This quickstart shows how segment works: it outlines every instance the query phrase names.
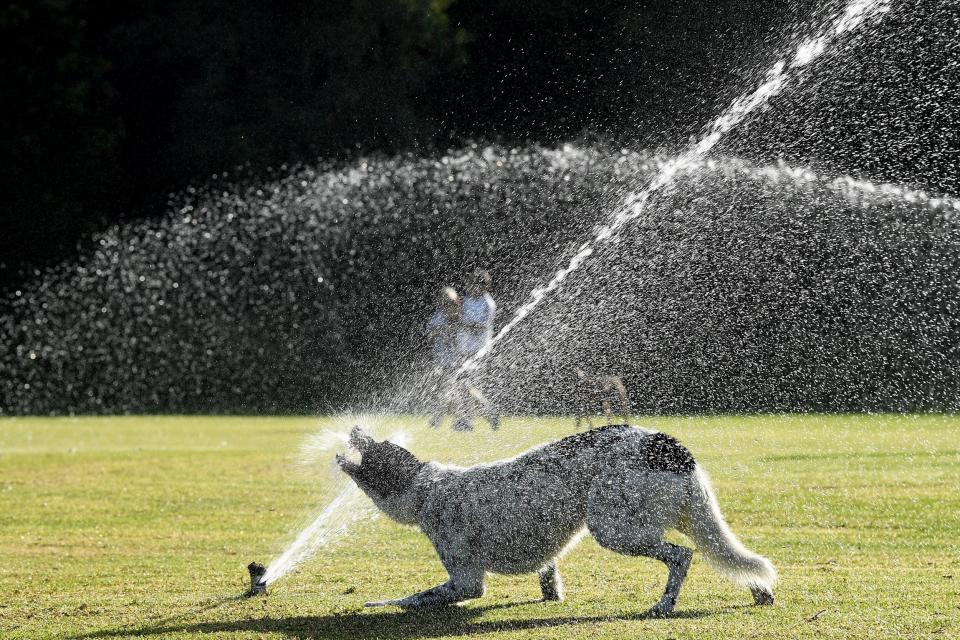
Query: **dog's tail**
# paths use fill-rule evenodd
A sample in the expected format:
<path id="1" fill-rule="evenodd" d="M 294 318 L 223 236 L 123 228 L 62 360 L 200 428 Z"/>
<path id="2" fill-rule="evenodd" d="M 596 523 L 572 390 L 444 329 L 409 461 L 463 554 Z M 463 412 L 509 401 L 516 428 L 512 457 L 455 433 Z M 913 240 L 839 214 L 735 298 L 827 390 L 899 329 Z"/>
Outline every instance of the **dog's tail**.
<path id="1" fill-rule="evenodd" d="M 711 565 L 720 573 L 740 585 L 770 593 L 777 578 L 776 572 L 769 560 L 746 549 L 729 528 L 721 513 L 707 474 L 697 464 L 691 477 L 689 500 L 685 511 L 681 530 L 692 539 Z"/>

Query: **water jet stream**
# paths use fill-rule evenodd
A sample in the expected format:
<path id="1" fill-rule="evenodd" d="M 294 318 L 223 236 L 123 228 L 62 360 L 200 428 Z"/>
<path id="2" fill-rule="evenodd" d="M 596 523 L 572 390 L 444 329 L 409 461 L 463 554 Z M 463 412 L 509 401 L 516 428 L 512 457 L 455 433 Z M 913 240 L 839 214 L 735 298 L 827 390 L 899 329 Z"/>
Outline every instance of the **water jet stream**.
<path id="1" fill-rule="evenodd" d="M 282 576 L 290 572 L 299 564 L 310 557 L 320 548 L 345 534 L 353 521 L 364 516 L 361 509 L 358 513 L 361 503 L 362 493 L 352 482 L 343 488 L 317 516 L 275 560 L 271 561 L 262 579 L 264 585 L 269 585 Z M 347 517 L 347 513 L 352 513 L 354 517 Z"/>
<path id="2" fill-rule="evenodd" d="M 599 228 L 594 238 L 581 245 L 566 267 L 556 272 L 548 283 L 533 290 L 529 299 L 500 330 L 489 343 L 462 364 L 457 371 L 458 375 L 474 370 L 479 364 L 512 329 L 532 312 L 546 296 L 555 290 L 595 252 L 597 247 L 613 239 L 622 228 L 642 215 L 651 199 L 657 192 L 671 188 L 678 174 L 694 169 L 717 144 L 724 135 L 782 91 L 788 82 L 800 75 L 842 35 L 855 30 L 872 18 L 882 16 L 889 8 L 887 0 L 851 0 L 839 13 L 814 35 L 804 40 L 796 46 L 789 60 L 781 59 L 768 70 L 765 81 L 752 92 L 737 97 L 726 110 L 708 124 L 701 139 L 670 161 L 666 162 L 643 190 L 629 195 L 607 224 Z"/>
<path id="3" fill-rule="evenodd" d="M 297 566 L 311 557 L 321 548 L 343 537 L 354 522 L 375 516 L 375 511 L 355 483 L 344 478 L 344 485 L 335 496 L 323 509 L 297 536 L 282 553 L 270 562 L 260 582 L 267 587 L 281 577 L 295 570 Z M 321 452 L 340 445 L 345 445 L 348 439 L 346 433 L 325 429 L 309 440 L 301 452 L 301 457 L 312 461 Z M 362 416 L 343 416 L 342 420 L 346 426 L 361 423 L 367 428 L 371 428 L 370 421 Z M 389 439 L 403 447 L 409 440 L 407 434 L 401 431 L 393 434 Z"/>

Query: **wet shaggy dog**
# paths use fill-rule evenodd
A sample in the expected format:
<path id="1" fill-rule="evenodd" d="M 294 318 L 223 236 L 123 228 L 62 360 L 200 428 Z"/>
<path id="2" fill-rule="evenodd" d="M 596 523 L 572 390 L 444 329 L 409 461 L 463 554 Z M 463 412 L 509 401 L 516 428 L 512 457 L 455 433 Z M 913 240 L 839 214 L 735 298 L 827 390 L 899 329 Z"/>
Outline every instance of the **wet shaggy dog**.
<path id="1" fill-rule="evenodd" d="M 378 442 L 357 427 L 351 432 L 350 445 L 361 454 L 359 465 L 338 454 L 337 463 L 386 515 L 398 522 L 419 527 L 431 541 L 450 577 L 446 583 L 401 599 L 366 603 L 370 606 L 395 605 L 405 609 L 454 603 L 483 596 L 485 572 L 516 574 L 538 572 L 544 600 L 562 600 L 562 585 L 557 564 L 564 551 L 578 540 L 586 527 L 600 546 L 630 556 L 647 556 L 665 563 L 669 571 L 665 592 L 649 614 L 662 615 L 672 612 L 694 551 L 665 541 L 662 535 L 671 527 L 687 535 L 721 574 L 750 589 L 757 604 L 772 604 L 776 572 L 768 560 L 747 550 L 726 526 L 707 477 L 688 450 L 669 435 L 625 425 L 601 427 L 540 446 L 508 460 L 462 468 L 421 461 L 405 449 L 388 441 Z"/>

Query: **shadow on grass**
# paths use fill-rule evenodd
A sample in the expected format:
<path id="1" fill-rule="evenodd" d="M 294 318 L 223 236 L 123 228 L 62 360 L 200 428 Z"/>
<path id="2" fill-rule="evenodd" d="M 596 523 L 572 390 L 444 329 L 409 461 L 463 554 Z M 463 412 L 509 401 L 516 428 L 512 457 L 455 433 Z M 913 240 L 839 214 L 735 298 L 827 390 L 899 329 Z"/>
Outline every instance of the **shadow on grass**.
<path id="1" fill-rule="evenodd" d="M 493 610 L 533 604 L 540 601 L 523 601 L 512 603 L 475 607 L 450 606 L 405 612 L 375 613 L 348 613 L 318 616 L 267 617 L 229 621 L 201 622 L 191 624 L 150 626 L 131 629 L 106 630 L 74 637 L 74 640 L 119 637 L 128 635 L 138 637 L 174 633 L 221 634 L 236 632 L 275 633 L 302 640 L 386 638 L 431 638 L 445 636 L 470 636 L 480 634 L 533 629 L 548 629 L 573 625 L 607 622 L 655 619 L 645 613 L 602 616 L 559 616 L 473 621 L 479 616 Z M 687 610 L 668 615 L 666 619 L 695 619 L 719 614 L 744 607 L 731 606 L 710 610 Z"/>

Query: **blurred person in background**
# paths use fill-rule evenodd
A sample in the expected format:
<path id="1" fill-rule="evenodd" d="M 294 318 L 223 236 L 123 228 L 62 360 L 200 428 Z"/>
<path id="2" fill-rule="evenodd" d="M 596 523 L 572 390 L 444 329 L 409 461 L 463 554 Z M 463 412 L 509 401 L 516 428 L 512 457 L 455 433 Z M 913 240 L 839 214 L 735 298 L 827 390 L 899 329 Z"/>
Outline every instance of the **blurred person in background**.
<path id="1" fill-rule="evenodd" d="M 438 427 L 446 413 L 453 413 L 455 398 L 453 375 L 461 360 L 457 342 L 461 322 L 462 302 L 456 290 L 451 287 L 445 287 L 440 292 L 437 299 L 437 307 L 426 324 L 427 333 L 432 342 L 431 355 L 432 366 L 431 407 L 431 417 L 428 425 L 434 428 Z"/>
<path id="2" fill-rule="evenodd" d="M 496 313 L 496 304 L 490 292 L 492 278 L 489 272 L 482 269 L 477 269 L 467 287 L 461 306 L 462 310 L 461 322 L 457 337 L 457 344 L 462 360 L 466 360 L 474 356 L 492 341 L 494 324 Z M 499 427 L 500 417 L 494 405 L 468 378 L 463 378 L 460 393 L 460 406 L 453 426 L 454 430 L 472 430 L 474 416 L 479 413 L 485 416 L 494 431 Z"/>

